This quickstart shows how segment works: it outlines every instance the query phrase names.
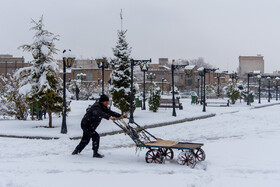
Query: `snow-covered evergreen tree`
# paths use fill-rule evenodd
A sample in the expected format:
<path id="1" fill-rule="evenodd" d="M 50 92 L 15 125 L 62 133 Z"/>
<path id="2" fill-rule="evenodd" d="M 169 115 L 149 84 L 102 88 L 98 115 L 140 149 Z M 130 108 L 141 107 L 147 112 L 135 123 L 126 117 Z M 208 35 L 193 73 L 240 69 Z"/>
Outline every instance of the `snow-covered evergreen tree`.
<path id="1" fill-rule="evenodd" d="M 232 104 L 235 104 L 237 100 L 240 96 L 240 91 L 237 86 L 233 81 L 229 81 L 228 85 L 225 88 L 226 93 L 227 97 L 229 97 L 231 100 Z"/>
<path id="2" fill-rule="evenodd" d="M 158 87 L 154 82 L 153 84 L 150 88 L 149 101 L 148 99 L 149 109 L 150 111 L 157 112 L 160 105 L 161 94 L 161 90 L 160 87 Z"/>
<path id="3" fill-rule="evenodd" d="M 113 53 L 115 57 L 110 63 L 113 69 L 111 76 L 112 85 L 110 89 L 110 93 L 111 93 L 114 105 L 116 107 L 120 109 L 122 113 L 126 113 L 129 112 L 130 104 L 130 79 L 131 81 L 130 74 L 130 61 L 131 47 L 129 47 L 127 42 L 126 39 L 126 31 L 120 30 L 122 31 L 118 31 L 118 39 L 117 44 L 115 48 L 113 48 Z"/>
<path id="4" fill-rule="evenodd" d="M 13 116 L 17 117 L 15 118 L 21 120 L 26 120 L 28 115 L 28 106 L 25 101 L 26 101 L 26 96 L 20 93 L 19 92 L 19 80 L 17 79 L 12 75 L 8 74 L 7 77 L 1 77 L 2 86 L 1 89 L 1 94 L 0 101 L 1 105 L 0 110 L 1 115 Z"/>
<path id="5" fill-rule="evenodd" d="M 61 78 L 59 78 L 58 73 L 58 66 L 56 61 L 54 60 L 53 55 L 57 53 L 58 49 L 55 48 L 55 41 L 57 41 L 59 36 L 52 33 L 44 29 L 43 16 L 37 21 L 32 20 L 32 24 L 35 25 L 30 29 L 35 31 L 34 41 L 31 45 L 26 44 L 19 47 L 23 49 L 23 51 L 31 52 L 34 58 L 31 62 L 33 66 L 20 69 L 15 74 L 17 79 L 21 80 L 19 92 L 23 94 L 26 94 L 28 103 L 31 106 L 36 103 L 39 104 L 41 110 L 45 110 L 48 114 L 49 118 L 49 127 L 52 127 L 52 112 L 58 113 L 62 111 L 62 91 L 63 91 Z"/>

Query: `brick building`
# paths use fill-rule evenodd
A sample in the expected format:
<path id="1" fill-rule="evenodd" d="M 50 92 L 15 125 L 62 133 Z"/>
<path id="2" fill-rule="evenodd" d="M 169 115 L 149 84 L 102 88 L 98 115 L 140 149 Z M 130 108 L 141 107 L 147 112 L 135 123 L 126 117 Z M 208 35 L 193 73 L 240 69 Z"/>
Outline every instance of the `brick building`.
<path id="1" fill-rule="evenodd" d="M 12 73 L 14 72 L 18 69 L 23 67 L 27 67 L 31 65 L 29 63 L 24 63 L 24 57 L 13 57 L 13 55 L 0 55 L 0 74 L 5 75 L 5 77 L 8 73 Z"/>

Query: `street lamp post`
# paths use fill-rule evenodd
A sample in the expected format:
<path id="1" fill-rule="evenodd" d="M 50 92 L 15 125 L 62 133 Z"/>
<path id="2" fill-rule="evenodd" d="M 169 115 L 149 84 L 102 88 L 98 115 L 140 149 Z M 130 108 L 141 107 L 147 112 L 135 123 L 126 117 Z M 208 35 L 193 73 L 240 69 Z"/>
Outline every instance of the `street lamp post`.
<path id="1" fill-rule="evenodd" d="M 165 78 L 162 78 L 162 93 L 161 93 L 163 96 L 163 85 L 166 80 Z"/>
<path id="2" fill-rule="evenodd" d="M 152 84 L 153 84 L 153 80 L 156 79 L 156 75 L 153 73 L 149 73 L 151 74 L 147 74 L 147 79 L 149 79 L 151 83 Z"/>
<path id="3" fill-rule="evenodd" d="M 198 72 L 201 77 L 201 78 L 203 81 L 203 97 L 200 98 L 202 98 L 201 102 L 203 103 L 203 112 L 206 112 L 206 73 L 214 72 L 217 70 L 215 69 L 209 69 L 201 67 L 197 69 Z M 202 91 L 201 94 L 202 96 Z"/>
<path id="4" fill-rule="evenodd" d="M 276 86 L 275 84 L 276 88 L 276 101 L 278 101 L 278 83 L 280 79 L 279 77 L 277 77 L 275 78 Z"/>
<path id="5" fill-rule="evenodd" d="M 172 107 L 173 109 L 172 116 L 176 117 L 175 102 L 175 92 L 174 94 L 175 90 L 174 75 L 174 71 L 177 69 L 184 68 L 187 66 L 185 65 L 174 65 L 174 59 L 171 66 L 172 80 Z"/>
<path id="6" fill-rule="evenodd" d="M 104 82 L 105 82 L 104 78 L 104 74 L 105 68 L 106 70 L 109 66 L 109 63 L 106 57 L 102 57 L 104 58 L 99 58 L 95 60 L 98 66 L 98 68 L 101 68 L 102 70 L 102 94 L 104 94 Z"/>
<path id="7" fill-rule="evenodd" d="M 148 62 L 144 62 L 140 64 L 140 68 L 143 73 L 143 101 L 142 110 L 146 110 L 146 100 L 145 85 L 146 73 L 148 70 L 150 65 L 150 61 L 146 61 Z"/>
<path id="8" fill-rule="evenodd" d="M 66 116 L 67 107 L 66 106 L 66 68 L 71 68 L 72 64 L 73 65 L 75 58 L 73 54 L 72 55 L 71 50 L 64 50 L 63 53 L 62 58 L 63 56 L 63 107 L 62 116 L 63 114 L 62 121 L 61 132 L 62 134 L 66 134 L 67 133 Z"/>
<path id="9" fill-rule="evenodd" d="M 200 87 L 201 91 L 201 98 L 200 103 L 202 106 L 203 102 L 202 104 L 203 98 L 203 75 L 202 77 L 203 72 L 199 72 L 199 74 L 201 78 L 201 89 Z"/>
<path id="10" fill-rule="evenodd" d="M 259 84 L 258 93 L 259 91 L 259 105 L 261 102 L 261 80 L 262 76 L 261 75 L 257 75 L 257 79 Z"/>
<path id="11" fill-rule="evenodd" d="M 83 73 L 79 73 L 78 75 L 77 73 L 77 78 L 81 80 L 81 85 L 83 83 L 83 79 L 84 81 L 87 75 Z"/>
<path id="12" fill-rule="evenodd" d="M 198 75 L 197 80 L 198 87 L 197 90 L 197 96 L 199 97 L 200 96 L 199 92 L 200 94 L 200 77 Z"/>
<path id="13" fill-rule="evenodd" d="M 236 72 L 234 72 L 230 74 L 230 77 L 232 80 L 234 84 L 234 79 L 236 84 L 237 82 L 238 77 Z"/>
<path id="14" fill-rule="evenodd" d="M 259 105 L 261 102 L 261 77 L 262 79 L 261 75 L 257 75 L 257 79 L 259 84 L 258 93 L 259 91 Z"/>
<path id="15" fill-rule="evenodd" d="M 271 77 L 267 77 L 268 83 L 268 102 L 270 102 L 270 95 L 271 95 L 270 91 L 271 83 Z"/>
<path id="16" fill-rule="evenodd" d="M 249 95 L 250 83 L 250 78 L 251 74 L 249 73 L 248 72 L 247 79 L 247 105 L 250 105 L 249 99 Z"/>
<path id="17" fill-rule="evenodd" d="M 131 70 L 130 74 L 131 78 L 130 83 L 130 114 L 129 123 L 134 123 L 133 110 L 134 112 L 134 101 L 133 86 L 133 72 L 134 66 L 139 65 L 142 63 L 151 63 L 151 59 L 147 60 L 136 60 L 132 59 L 130 60 L 131 66 Z"/>
<path id="18" fill-rule="evenodd" d="M 216 72 L 215 70 L 216 76 L 218 80 L 218 83 L 217 94 L 218 92 L 217 96 L 219 99 L 220 95 L 220 83 L 221 71 L 220 70 L 216 70 Z"/>

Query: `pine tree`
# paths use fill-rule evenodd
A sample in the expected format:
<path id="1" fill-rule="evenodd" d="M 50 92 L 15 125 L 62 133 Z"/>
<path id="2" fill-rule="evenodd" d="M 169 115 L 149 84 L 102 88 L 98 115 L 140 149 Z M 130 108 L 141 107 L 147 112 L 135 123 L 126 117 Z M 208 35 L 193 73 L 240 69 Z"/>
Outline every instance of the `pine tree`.
<path id="1" fill-rule="evenodd" d="M 161 93 L 161 89 L 154 83 L 150 88 L 150 93 L 148 102 L 149 106 L 149 110 L 155 112 L 157 112 L 160 105 Z"/>
<path id="2" fill-rule="evenodd" d="M 131 49 L 126 41 L 126 31 L 120 30 L 122 31 L 118 31 L 118 39 L 117 44 L 115 48 L 113 48 L 113 53 L 115 57 L 110 63 L 113 69 L 111 76 L 112 84 L 112 88 L 111 86 L 110 92 L 112 95 L 114 106 L 120 109 L 122 113 L 126 113 L 129 112 L 130 104 L 130 79 L 131 81 L 130 74 L 130 59 Z M 134 86 L 134 95 L 136 90 Z"/>
<path id="3" fill-rule="evenodd" d="M 59 40 L 59 36 L 52 33 L 44 29 L 43 16 L 37 21 L 32 20 L 32 23 L 35 25 L 30 29 L 35 31 L 34 41 L 31 45 L 26 44 L 19 47 L 24 51 L 31 52 L 34 58 L 31 62 L 33 66 L 20 69 L 16 73 L 16 78 L 22 81 L 20 83 L 21 86 L 20 91 L 27 95 L 27 100 L 30 106 L 37 104 L 41 107 L 40 110 L 44 110 L 48 113 L 49 119 L 49 127 L 52 127 L 52 112 L 58 113 L 62 111 L 62 81 L 58 74 L 58 66 L 56 61 L 54 60 L 53 55 L 58 53 L 58 49 L 55 48 L 55 41 Z"/>

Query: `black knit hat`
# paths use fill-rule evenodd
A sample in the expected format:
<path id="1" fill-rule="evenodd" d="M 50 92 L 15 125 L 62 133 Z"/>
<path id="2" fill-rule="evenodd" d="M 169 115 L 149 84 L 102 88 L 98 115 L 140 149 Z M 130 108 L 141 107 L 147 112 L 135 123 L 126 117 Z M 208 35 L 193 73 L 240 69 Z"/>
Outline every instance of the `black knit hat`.
<path id="1" fill-rule="evenodd" d="M 106 95 L 104 94 L 100 96 L 99 102 L 109 101 L 109 97 Z"/>

